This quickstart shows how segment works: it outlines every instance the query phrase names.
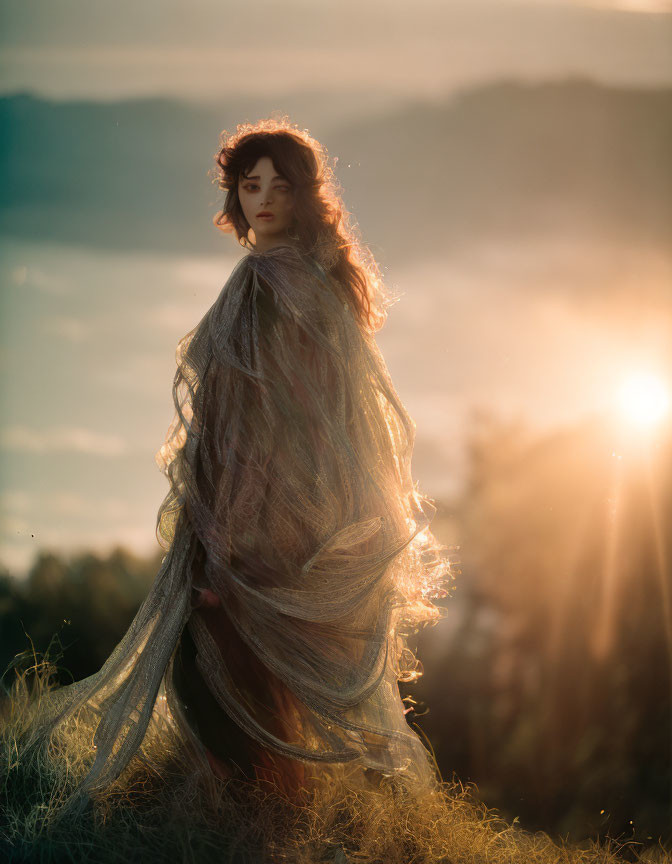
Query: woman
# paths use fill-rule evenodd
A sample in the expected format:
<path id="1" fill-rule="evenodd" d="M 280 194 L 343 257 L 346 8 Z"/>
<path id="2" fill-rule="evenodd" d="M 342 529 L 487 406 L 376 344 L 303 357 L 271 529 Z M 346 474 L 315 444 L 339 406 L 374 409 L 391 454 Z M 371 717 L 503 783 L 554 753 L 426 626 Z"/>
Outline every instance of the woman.
<path id="1" fill-rule="evenodd" d="M 171 484 L 157 518 L 157 537 L 167 552 L 153 586 L 125 636 L 97 674 L 52 693 L 53 709 L 35 729 L 36 740 L 45 739 L 63 719 L 85 704 L 97 717 L 94 763 L 78 790 L 78 801 L 114 782 L 141 744 L 160 695 L 178 729 L 219 778 L 242 776 L 271 783 L 297 801 L 305 791 L 349 765 L 350 783 L 397 775 L 425 789 L 440 780 L 434 761 L 407 722 L 397 683 L 420 677 L 407 636 L 442 613 L 430 598 L 445 596 L 451 574 L 447 548 L 438 544 L 428 527 L 435 508 L 418 492 L 409 472 L 415 426 L 395 391 L 373 335 L 385 321 L 386 298 L 376 266 L 350 229 L 323 147 L 283 118 L 239 126 L 232 136 L 223 135 L 217 160 L 219 185 L 228 194 L 214 223 L 248 249 L 201 322 L 179 342 L 173 393 L 176 415 L 156 460 Z"/>

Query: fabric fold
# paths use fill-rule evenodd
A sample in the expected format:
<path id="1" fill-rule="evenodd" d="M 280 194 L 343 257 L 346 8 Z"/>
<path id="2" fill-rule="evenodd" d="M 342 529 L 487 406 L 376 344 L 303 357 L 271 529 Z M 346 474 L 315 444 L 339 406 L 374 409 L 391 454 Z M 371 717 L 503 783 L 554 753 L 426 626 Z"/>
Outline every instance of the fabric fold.
<path id="1" fill-rule="evenodd" d="M 438 542 L 429 527 L 436 509 L 410 476 L 415 425 L 399 398 L 373 335 L 362 328 L 342 287 L 314 259 L 290 246 L 277 246 L 264 253 L 252 252 L 240 260 L 203 320 L 178 343 L 172 394 L 176 413 L 155 460 L 170 482 L 157 516 L 157 537 L 166 553 L 152 587 L 125 636 L 96 675 L 56 690 L 33 731 L 35 741 L 46 739 L 62 720 L 84 705 L 101 716 L 95 734 L 96 758 L 78 793 L 83 797 L 117 779 L 142 741 L 160 690 L 165 693 L 173 722 L 205 749 L 227 755 L 226 724 L 211 723 L 176 673 L 176 661 L 187 633 L 195 670 L 208 688 L 208 699 L 257 746 L 302 761 L 325 765 L 361 760 L 362 766 L 385 773 L 399 773 L 424 786 L 436 782 L 436 767 L 416 733 L 407 724 L 397 682 L 417 678 L 417 663 L 407 637 L 445 612 L 434 600 L 446 596 L 452 576 L 449 549 Z"/>

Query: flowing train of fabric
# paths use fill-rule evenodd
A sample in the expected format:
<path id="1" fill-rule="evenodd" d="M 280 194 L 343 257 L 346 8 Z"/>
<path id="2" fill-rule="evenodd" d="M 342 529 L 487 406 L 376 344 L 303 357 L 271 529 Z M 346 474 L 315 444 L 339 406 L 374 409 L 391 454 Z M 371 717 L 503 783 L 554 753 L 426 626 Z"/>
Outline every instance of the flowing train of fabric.
<path id="1" fill-rule="evenodd" d="M 173 392 L 175 417 L 155 460 L 171 484 L 157 516 L 157 536 L 167 553 L 148 595 L 125 636 L 97 674 L 53 693 L 53 709 L 35 722 L 34 739 L 43 741 L 63 719 L 85 704 L 101 715 L 95 734 L 96 758 L 79 791 L 82 797 L 117 779 L 143 740 L 162 683 L 175 721 L 198 748 L 199 740 L 187 720 L 189 712 L 173 683 L 173 663 L 186 626 L 196 648 L 196 666 L 219 708 L 259 746 L 294 759 L 322 765 L 352 762 L 426 786 L 436 781 L 435 767 L 419 738 L 407 724 L 397 682 L 414 679 L 418 662 L 408 646 L 407 637 L 445 612 L 432 601 L 445 595 L 452 575 L 448 549 L 437 542 L 430 529 L 435 506 L 419 492 L 410 475 L 415 425 L 399 399 L 375 340 L 359 325 L 341 288 L 313 259 L 290 247 L 276 247 L 265 253 L 249 253 L 239 262 L 202 321 L 179 342 Z M 289 740 L 268 728 L 266 708 L 245 681 L 245 655 L 256 659 L 293 704 Z M 235 634 L 237 666 L 218 633 Z M 203 591 L 217 601 L 207 616 L 197 606 Z"/>

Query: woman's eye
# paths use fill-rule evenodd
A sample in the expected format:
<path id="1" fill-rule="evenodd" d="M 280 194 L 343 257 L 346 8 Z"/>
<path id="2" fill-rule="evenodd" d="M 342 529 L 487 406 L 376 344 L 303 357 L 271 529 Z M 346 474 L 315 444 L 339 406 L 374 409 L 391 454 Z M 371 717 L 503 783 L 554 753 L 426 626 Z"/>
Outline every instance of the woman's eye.
<path id="1" fill-rule="evenodd" d="M 247 191 L 251 192 L 255 191 L 259 188 L 258 184 L 246 184 L 243 188 Z M 290 191 L 290 186 L 277 186 L 279 187 L 274 187 L 277 191 L 286 192 Z"/>

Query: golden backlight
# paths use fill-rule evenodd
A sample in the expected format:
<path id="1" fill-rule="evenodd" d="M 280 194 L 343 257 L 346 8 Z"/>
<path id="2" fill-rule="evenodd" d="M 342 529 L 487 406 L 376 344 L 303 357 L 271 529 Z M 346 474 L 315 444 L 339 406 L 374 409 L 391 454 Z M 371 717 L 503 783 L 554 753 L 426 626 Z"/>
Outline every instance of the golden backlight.
<path id="1" fill-rule="evenodd" d="M 669 389 L 663 379 L 653 374 L 642 372 L 638 372 L 627 376 L 620 386 L 618 393 L 618 405 L 621 415 L 630 422 L 641 427 L 651 427 L 661 422 L 669 411 L 670 402 Z"/>

